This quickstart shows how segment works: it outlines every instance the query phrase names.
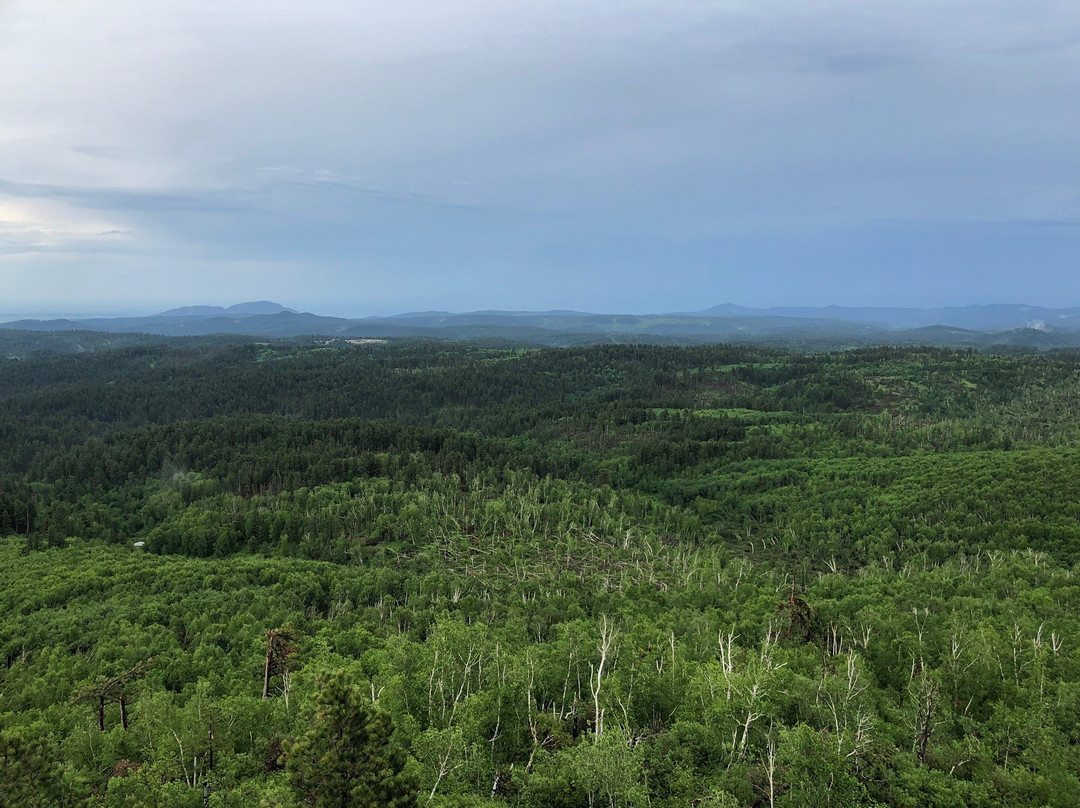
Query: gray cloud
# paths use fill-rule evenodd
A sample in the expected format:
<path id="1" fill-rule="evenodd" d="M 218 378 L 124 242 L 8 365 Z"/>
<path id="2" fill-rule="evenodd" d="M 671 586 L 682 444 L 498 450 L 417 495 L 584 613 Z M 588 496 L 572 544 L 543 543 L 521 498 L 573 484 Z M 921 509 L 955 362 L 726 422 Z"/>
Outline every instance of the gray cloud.
<path id="1" fill-rule="evenodd" d="M 251 208 L 250 198 L 255 192 L 246 191 L 199 189 L 131 189 L 111 187 L 71 186 L 42 183 L 21 182 L 0 178 L 0 195 L 33 199 L 57 199 L 67 201 L 78 206 L 99 210 L 124 211 L 137 211 L 149 213 L 165 213 L 180 211 L 234 212 Z"/>
<path id="2" fill-rule="evenodd" d="M 70 147 L 70 151 L 76 154 L 88 157 L 112 160 L 118 160 L 123 159 L 123 153 L 121 150 L 106 146 L 86 145 L 78 145 Z"/>
<path id="3" fill-rule="evenodd" d="M 285 0 L 146 3 L 118 0 L 105 16 L 94 0 L 43 0 L 0 9 L 0 220 L 9 206 L 25 243 L 33 230 L 56 261 L 34 271 L 0 271 L 0 296 L 31 297 L 43 277 L 70 277 L 81 252 L 111 248 L 146 258 L 145 278 L 132 285 L 133 268 L 95 264 L 98 295 L 171 296 L 189 292 L 176 267 L 195 277 L 200 266 L 235 274 L 206 292 L 248 288 L 256 297 L 304 293 L 312 305 L 356 293 L 356 311 L 408 303 L 410 293 L 439 308 L 521 307 L 633 308 L 685 309 L 705 297 L 761 303 L 877 302 L 920 288 L 927 304 L 1017 297 L 1019 275 L 1051 295 L 1070 292 L 1080 170 L 1074 144 L 1080 125 L 1080 5 L 1054 0 L 947 0 L 870 4 L 847 0 L 729 0 L 717 2 L 579 0 L 513 5 L 489 0 L 402 0 L 393 4 L 309 2 L 301 15 Z M 974 221 L 1014 223 L 992 238 L 993 252 L 970 236 Z M 281 265 L 318 280 L 294 285 Z"/>

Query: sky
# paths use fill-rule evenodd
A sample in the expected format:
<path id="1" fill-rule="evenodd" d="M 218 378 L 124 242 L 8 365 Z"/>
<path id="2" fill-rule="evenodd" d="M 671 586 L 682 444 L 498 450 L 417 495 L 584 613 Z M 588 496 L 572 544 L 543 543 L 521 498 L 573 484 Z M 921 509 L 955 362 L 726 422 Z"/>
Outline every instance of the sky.
<path id="1" fill-rule="evenodd" d="M 748 305 L 959 305 L 997 302 L 1080 306 L 1080 4 L 1073 0 L 398 0 L 258 0 L 0 0 L 0 311 L 150 312 L 174 305 L 268 299 L 319 313 L 358 316 L 416 310 L 571 309 L 601 312 L 693 311 L 726 302 Z"/>

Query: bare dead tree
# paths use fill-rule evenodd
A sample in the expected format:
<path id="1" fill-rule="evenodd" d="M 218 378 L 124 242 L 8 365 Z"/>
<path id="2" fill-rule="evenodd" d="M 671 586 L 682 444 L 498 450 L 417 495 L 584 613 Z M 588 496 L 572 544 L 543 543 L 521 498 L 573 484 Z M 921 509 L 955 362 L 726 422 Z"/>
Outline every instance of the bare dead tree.
<path id="1" fill-rule="evenodd" d="M 770 808 L 774 808 L 775 804 L 775 797 L 777 792 L 776 783 L 777 749 L 772 727 L 770 726 L 766 750 L 763 761 L 768 779 L 768 800 Z"/>
<path id="2" fill-rule="evenodd" d="M 941 721 L 937 719 L 940 691 L 938 685 L 930 676 L 922 675 L 913 684 L 915 691 L 914 738 L 913 745 L 920 765 L 924 764 L 929 741 Z"/>
<path id="3" fill-rule="evenodd" d="M 591 686 L 595 712 L 594 741 L 598 741 L 603 732 L 603 710 L 600 705 L 600 697 L 603 672 L 606 665 L 614 653 L 614 644 L 618 633 L 614 623 L 607 615 L 603 615 L 600 627 L 600 637 L 597 647 L 599 654 L 599 662 L 594 666 L 590 664 L 591 674 Z"/>

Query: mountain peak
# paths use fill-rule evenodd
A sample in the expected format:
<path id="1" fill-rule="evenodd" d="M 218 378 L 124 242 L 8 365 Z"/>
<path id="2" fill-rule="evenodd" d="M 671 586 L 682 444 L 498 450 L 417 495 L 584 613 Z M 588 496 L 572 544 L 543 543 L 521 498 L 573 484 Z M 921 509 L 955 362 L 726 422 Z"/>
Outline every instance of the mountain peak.
<path id="1" fill-rule="evenodd" d="M 297 311 L 283 306 L 277 303 L 263 300 L 259 301 L 247 302 L 233 305 L 225 309 L 225 313 L 234 315 L 238 314 L 245 315 L 260 315 L 277 314 L 285 312 L 290 313 L 297 313 Z"/>
<path id="2" fill-rule="evenodd" d="M 180 307 L 168 310 L 157 315 L 163 317 L 190 317 L 227 316 L 244 316 L 271 315 L 285 312 L 290 313 L 298 313 L 294 310 L 287 308 L 277 303 L 263 300 L 240 303 L 226 307 L 211 305 L 197 305 Z"/>

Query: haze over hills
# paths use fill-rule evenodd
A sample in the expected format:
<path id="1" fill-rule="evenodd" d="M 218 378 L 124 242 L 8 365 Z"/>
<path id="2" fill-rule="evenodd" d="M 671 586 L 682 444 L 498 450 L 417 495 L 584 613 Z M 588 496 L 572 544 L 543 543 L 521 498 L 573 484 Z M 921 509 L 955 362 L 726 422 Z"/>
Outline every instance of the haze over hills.
<path id="1" fill-rule="evenodd" d="M 102 317 L 81 319 L 21 320 L 0 324 L 0 328 L 34 331 L 87 331 L 182 336 L 228 334 L 273 338 L 312 336 L 348 338 L 428 337 L 450 339 L 505 339 L 542 344 L 637 340 L 688 343 L 715 342 L 767 342 L 821 346 L 892 344 L 979 345 L 1009 344 L 1043 348 L 1080 346 L 1080 308 L 1053 308 L 1015 304 L 930 308 L 870 307 L 789 307 L 755 308 L 724 304 L 696 312 L 647 314 L 600 314 L 567 310 L 537 311 L 411 312 L 381 317 L 343 318 L 298 311 L 267 300 L 227 306 L 186 306 L 143 317 Z"/>
<path id="2" fill-rule="evenodd" d="M 999 331 L 1027 328 L 1042 330 L 1080 330 L 1080 307 L 1055 309 L 1021 304 L 999 304 L 928 308 L 878 307 L 846 307 L 842 306 L 749 308 L 731 304 L 722 304 L 694 313 L 703 316 L 717 317 L 740 316 L 773 316 L 850 321 L 893 329 L 935 326 L 949 326 L 974 330 Z"/>
<path id="3" fill-rule="evenodd" d="M 219 315 L 238 316 L 248 316 L 278 314 L 282 312 L 297 313 L 294 309 L 287 308 L 279 304 L 268 301 L 256 301 L 231 305 L 227 307 L 208 305 L 199 305 L 174 308 L 155 316 L 164 317 L 215 316 Z"/>

